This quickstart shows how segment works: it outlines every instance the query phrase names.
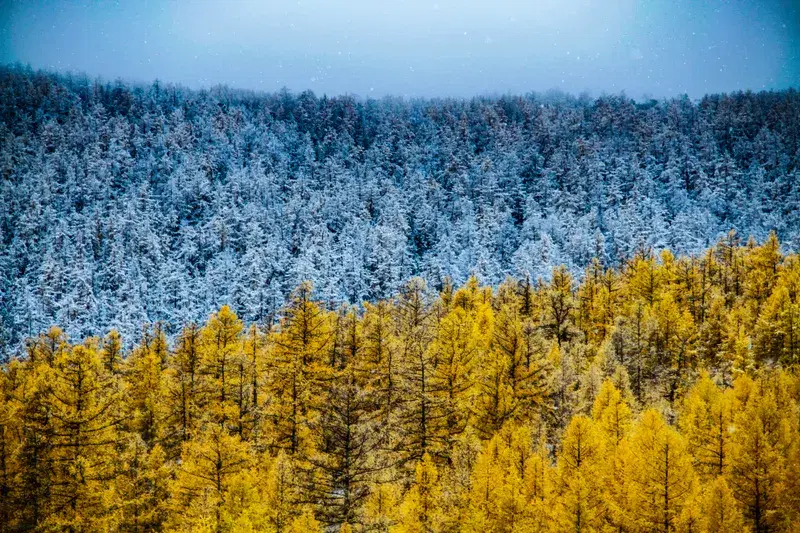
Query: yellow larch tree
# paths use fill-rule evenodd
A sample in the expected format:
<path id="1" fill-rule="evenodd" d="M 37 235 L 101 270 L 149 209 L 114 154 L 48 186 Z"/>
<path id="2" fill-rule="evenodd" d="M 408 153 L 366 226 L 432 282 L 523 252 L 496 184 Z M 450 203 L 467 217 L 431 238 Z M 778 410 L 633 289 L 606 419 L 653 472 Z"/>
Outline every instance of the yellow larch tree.
<path id="1" fill-rule="evenodd" d="M 29 359 L 26 363 L 12 361 L 4 370 L 3 386 L 6 397 L 5 412 L 7 416 L 13 414 L 15 424 L 4 424 L 4 444 L 9 460 L 4 466 L 6 474 L 12 476 L 13 485 L 4 502 L 4 506 L 13 506 L 14 518 L 7 527 L 23 530 L 42 529 L 53 510 L 52 489 L 57 480 L 56 463 L 54 454 L 55 434 L 55 420 L 49 403 L 54 371 L 46 357 L 33 360 Z"/>
<path id="2" fill-rule="evenodd" d="M 167 415 L 166 430 L 168 434 L 167 452 L 174 457 L 180 454 L 180 444 L 190 439 L 196 431 L 206 399 L 203 393 L 204 378 L 201 373 L 200 348 L 200 340 L 201 328 L 194 324 L 188 324 L 182 329 L 175 342 L 172 356 L 169 360 L 165 373 L 166 379 L 166 391 Z"/>
<path id="3" fill-rule="evenodd" d="M 230 490 L 241 480 L 241 476 L 250 467 L 252 459 L 251 454 L 246 443 L 242 442 L 238 435 L 231 435 L 228 430 L 215 422 L 207 424 L 193 439 L 184 443 L 180 463 L 170 489 L 172 494 L 168 523 L 169 529 L 176 531 L 191 531 L 206 529 L 213 531 L 223 531 L 227 524 L 247 509 L 230 508 Z"/>
<path id="4" fill-rule="evenodd" d="M 114 518 L 114 528 L 121 531 L 144 532 L 161 530 L 167 519 L 170 494 L 169 483 L 175 466 L 168 461 L 163 448 L 158 443 L 149 448 L 138 434 L 132 433 L 122 443 L 124 447 L 119 457 L 119 463 L 113 483 L 115 493 L 114 506 L 116 510 Z"/>
<path id="5" fill-rule="evenodd" d="M 540 406 L 549 392 L 548 374 L 551 369 L 545 354 L 546 345 L 535 333 L 532 329 L 526 329 L 516 306 L 505 304 L 494 314 L 491 341 L 486 350 L 482 351 L 482 357 L 477 366 L 480 370 L 476 372 L 477 398 L 475 406 L 477 428 L 487 437 L 495 433 L 509 420 L 526 418 Z"/>
<path id="6" fill-rule="evenodd" d="M 460 528 L 465 531 L 491 531 L 495 532 L 538 531 L 551 517 L 546 505 L 551 491 L 551 468 L 543 445 L 534 446 L 535 436 L 530 425 L 511 422 L 507 424 L 488 442 L 476 459 L 472 472 L 468 506 L 463 514 Z"/>
<path id="7" fill-rule="evenodd" d="M 317 503 L 317 518 L 329 527 L 338 527 L 346 523 L 354 526 L 362 523 L 362 506 L 369 493 L 369 484 L 376 474 L 389 465 L 380 455 L 382 442 L 378 419 L 373 415 L 376 402 L 373 390 L 359 386 L 356 369 L 357 361 L 353 361 L 343 369 L 335 372 L 325 388 L 325 401 L 320 404 L 318 417 L 310 427 L 312 447 L 305 455 L 303 468 L 307 485 L 307 496 Z"/>
<path id="8" fill-rule="evenodd" d="M 439 399 L 443 417 L 437 420 L 437 424 L 441 426 L 443 439 L 438 455 L 448 458 L 457 437 L 464 431 L 469 420 L 470 407 L 469 402 L 473 395 L 474 379 L 473 372 L 478 354 L 480 343 L 479 333 L 475 320 L 462 307 L 456 307 L 439 321 L 431 348 L 435 355 L 436 365 L 432 372 L 432 388 Z"/>
<path id="9" fill-rule="evenodd" d="M 364 303 L 365 310 L 361 323 L 363 342 L 361 353 L 361 367 L 368 375 L 368 386 L 374 391 L 377 403 L 378 416 L 381 423 L 383 445 L 386 449 L 395 447 L 397 439 L 396 417 L 398 405 L 400 401 L 400 368 L 397 352 L 397 344 L 390 304 L 384 300 L 374 304 Z"/>
<path id="10" fill-rule="evenodd" d="M 679 426 L 683 435 L 687 440 L 688 448 L 693 457 L 697 473 L 704 479 L 713 479 L 725 473 L 729 464 L 731 443 L 733 432 L 735 404 L 731 393 L 718 388 L 707 373 L 702 373 L 699 379 L 684 398 L 679 416 Z"/>
<path id="11" fill-rule="evenodd" d="M 242 352 L 237 360 L 238 380 L 237 402 L 241 417 L 240 433 L 243 439 L 252 441 L 255 446 L 260 446 L 263 438 L 263 413 L 262 405 L 264 400 L 260 394 L 265 385 L 266 375 L 266 363 L 267 337 L 258 326 L 252 324 L 244 335 L 244 344 Z"/>
<path id="12" fill-rule="evenodd" d="M 56 356 L 49 376 L 48 404 L 53 424 L 52 458 L 55 466 L 55 478 L 51 486 L 52 510 L 46 521 L 50 527 L 74 531 L 86 531 L 109 528 L 110 502 L 113 496 L 112 480 L 115 474 L 117 429 L 122 417 L 122 398 L 118 381 L 104 370 L 95 339 L 88 339 L 85 344 L 64 349 Z"/>
<path id="13" fill-rule="evenodd" d="M 798 288 L 795 283 L 789 284 L 782 272 L 777 281 L 776 286 L 764 303 L 755 329 L 756 333 L 754 347 L 756 359 L 760 361 L 777 362 L 788 364 L 797 363 L 800 356 L 800 302 L 798 302 Z"/>
<path id="14" fill-rule="evenodd" d="M 632 531 L 671 533 L 676 527 L 676 522 L 688 497 L 691 495 L 695 481 L 691 458 L 687 450 L 684 438 L 674 429 L 667 425 L 662 416 L 656 410 L 650 409 L 643 412 L 630 437 L 629 454 L 627 473 L 629 505 L 628 513 L 629 527 Z"/>
<path id="15" fill-rule="evenodd" d="M 773 231 L 762 245 L 758 246 L 753 238 L 749 241 L 745 250 L 743 259 L 745 272 L 744 279 L 744 293 L 753 300 L 757 308 L 769 297 L 777 280 L 782 261 L 779 244 L 776 233 Z"/>
<path id="16" fill-rule="evenodd" d="M 52 326 L 44 333 L 28 342 L 27 349 L 29 359 L 34 363 L 41 363 L 52 366 L 56 360 L 68 347 L 67 336 L 60 327 Z"/>
<path id="17" fill-rule="evenodd" d="M 796 430 L 778 407 L 775 391 L 766 385 L 763 379 L 752 384 L 747 380 L 739 379 L 734 390 L 742 395 L 743 401 L 735 419 L 736 430 L 733 435 L 727 481 L 744 511 L 746 521 L 754 533 L 766 533 L 774 530 L 781 521 L 781 487 L 786 471 L 787 453 L 793 439 L 797 439 Z M 745 391 L 736 390 L 747 386 Z"/>
<path id="18" fill-rule="evenodd" d="M 287 450 L 292 455 L 308 444 L 308 422 L 317 416 L 316 403 L 322 399 L 319 393 L 322 381 L 328 377 L 329 369 L 326 365 L 333 333 L 329 314 L 312 300 L 312 288 L 310 283 L 303 283 L 295 290 L 285 316 L 278 330 L 271 335 L 270 372 L 268 377 L 267 390 L 271 397 L 271 404 L 267 408 L 269 416 L 273 423 L 274 447 Z"/>
<path id="19" fill-rule="evenodd" d="M 266 512 L 266 530 L 272 533 L 281 533 L 288 531 L 293 522 L 299 515 L 302 509 L 300 502 L 301 496 L 298 492 L 299 485 L 294 466 L 290 457 L 284 450 L 280 450 L 277 456 L 264 462 L 266 469 L 264 477 L 264 505 Z"/>
<path id="20" fill-rule="evenodd" d="M 616 387 L 611 379 L 607 378 L 602 384 L 599 392 L 595 399 L 592 410 L 592 416 L 600 432 L 611 447 L 617 446 L 628 434 L 632 425 L 633 417 L 629 404 L 623 397 L 621 391 Z"/>
<path id="21" fill-rule="evenodd" d="M 444 519 L 440 509 L 440 501 L 442 489 L 439 483 L 439 475 L 437 467 L 430 455 L 425 454 L 421 460 L 416 464 L 414 481 L 411 487 L 404 496 L 400 506 L 397 524 L 389 530 L 393 533 L 435 533 L 441 531 Z"/>
<path id="22" fill-rule="evenodd" d="M 701 502 L 701 525 L 700 532 L 705 533 L 736 533 L 750 531 L 745 524 L 743 516 L 738 504 L 726 482 L 724 477 L 720 476 L 707 483 Z"/>
<path id="23" fill-rule="evenodd" d="M 660 269 L 656 258 L 651 254 L 642 255 L 640 254 L 631 261 L 625 268 L 626 288 L 626 292 L 631 299 L 641 301 L 647 305 L 651 306 L 655 304 L 661 297 L 665 282 L 664 277 L 664 272 Z"/>
<path id="24" fill-rule="evenodd" d="M 201 371 L 206 379 L 206 391 L 208 408 L 213 414 L 214 421 L 241 434 L 242 420 L 242 413 L 239 408 L 240 393 L 238 380 L 244 377 L 237 367 L 242 360 L 242 346 L 240 335 L 243 329 L 243 324 L 229 306 L 222 306 L 219 311 L 211 315 L 201 332 L 200 345 L 200 357 Z"/>
<path id="25" fill-rule="evenodd" d="M 398 407 L 398 418 L 399 441 L 396 445 L 402 460 L 410 464 L 420 461 L 425 454 L 437 456 L 441 453 L 446 439 L 444 400 L 435 387 L 434 378 L 437 363 L 437 353 L 431 349 L 431 342 L 435 335 L 434 311 L 424 282 L 420 279 L 412 279 L 401 291 L 395 302 L 395 320 L 397 331 L 399 382 L 402 399 Z"/>
<path id="26" fill-rule="evenodd" d="M 3 369 L 0 373 L 0 533 L 11 531 L 15 512 L 13 501 L 20 496 L 16 493 L 19 488 L 17 481 L 19 470 L 14 452 L 19 444 L 19 436 L 21 429 L 19 425 L 20 419 L 17 410 L 21 407 L 13 398 L 13 387 L 10 375 Z M 18 364 L 13 368 L 19 368 Z M 16 370 L 10 370 L 16 374 Z"/>
<path id="27" fill-rule="evenodd" d="M 386 533 L 396 524 L 399 513 L 399 505 L 401 501 L 401 492 L 399 487 L 394 483 L 382 476 L 378 476 L 376 480 L 371 484 L 369 494 L 364 504 L 363 511 L 363 525 L 366 530 Z"/>
<path id="28" fill-rule="evenodd" d="M 602 481 L 602 471 L 601 464 L 604 451 L 602 437 L 591 418 L 582 415 L 576 415 L 571 420 L 565 431 L 558 456 L 555 506 L 552 531 L 598 532 L 602 530 L 605 514 Z"/>
<path id="29" fill-rule="evenodd" d="M 154 337 L 146 336 L 143 343 L 135 348 L 126 360 L 124 366 L 124 374 L 125 394 L 128 400 L 125 404 L 128 410 L 125 423 L 128 430 L 138 434 L 149 450 L 154 444 L 161 442 L 165 435 L 168 407 L 165 401 L 166 383 L 161 350 L 165 348 L 166 339 L 163 331 L 157 330 Z"/>
<path id="30" fill-rule="evenodd" d="M 543 324 L 557 342 L 560 347 L 574 335 L 572 320 L 572 315 L 576 307 L 575 298 L 573 294 L 573 280 L 566 267 L 561 266 L 553 269 L 551 281 L 544 290 L 544 317 Z"/>
<path id="31" fill-rule="evenodd" d="M 111 374 L 119 373 L 122 362 L 122 340 L 120 335 L 116 329 L 112 329 L 103 340 L 101 357 L 106 371 Z"/>

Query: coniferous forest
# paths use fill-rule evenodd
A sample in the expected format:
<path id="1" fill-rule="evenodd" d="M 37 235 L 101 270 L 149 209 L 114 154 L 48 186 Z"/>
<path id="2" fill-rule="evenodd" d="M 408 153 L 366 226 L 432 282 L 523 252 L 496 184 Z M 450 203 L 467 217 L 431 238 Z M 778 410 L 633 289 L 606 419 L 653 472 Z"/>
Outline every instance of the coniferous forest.
<path id="1" fill-rule="evenodd" d="M 330 310 L 314 299 L 311 284 L 298 285 L 272 326 L 244 322 L 225 305 L 200 324 L 187 322 L 172 341 L 158 323 L 144 327 L 130 352 L 118 333 L 72 340 L 57 326 L 27 341 L 24 355 L 3 365 L 0 379 L 0 531 L 49 531 L 488 532 L 796 532 L 800 517 L 800 257 L 782 254 L 774 234 L 761 245 L 741 243 L 733 233 L 698 257 L 642 254 L 613 269 L 593 260 L 579 282 L 559 266 L 545 283 L 509 278 L 493 289 L 472 278 L 459 288 L 447 283 L 437 292 L 415 277 L 388 299 Z"/>
<path id="2" fill-rule="evenodd" d="M 110 83 L 7 66 L 0 68 L 0 533 L 23 531 L 360 532 L 797 533 L 800 529 L 800 246 L 800 96 L 793 90 L 637 102 L 622 95 L 588 98 L 555 93 L 470 99 L 369 99 L 215 89 L 196 91 L 170 85 Z"/>
<path id="3" fill-rule="evenodd" d="M 494 287 L 507 276 L 549 279 L 552 267 L 563 265 L 577 278 L 595 256 L 606 266 L 618 266 L 638 252 L 667 249 L 676 254 L 700 254 L 732 230 L 763 243 L 771 229 L 791 251 L 800 246 L 800 97 L 796 91 L 710 95 L 696 102 L 685 98 L 637 103 L 621 95 L 589 99 L 557 94 L 463 100 L 361 100 L 346 96 L 327 98 L 305 93 L 258 94 L 219 88 L 200 92 L 157 84 L 136 86 L 1 67 L 0 82 L 0 353 L 11 354 L 25 338 L 57 324 L 74 338 L 103 334 L 113 327 L 129 342 L 137 337 L 142 324 L 161 322 L 171 336 L 187 321 L 202 322 L 212 310 L 228 304 L 245 322 L 269 322 L 299 283 L 312 280 L 317 298 L 329 305 L 390 298 L 414 275 L 439 289 L 447 277 L 460 286 L 472 275 Z"/>

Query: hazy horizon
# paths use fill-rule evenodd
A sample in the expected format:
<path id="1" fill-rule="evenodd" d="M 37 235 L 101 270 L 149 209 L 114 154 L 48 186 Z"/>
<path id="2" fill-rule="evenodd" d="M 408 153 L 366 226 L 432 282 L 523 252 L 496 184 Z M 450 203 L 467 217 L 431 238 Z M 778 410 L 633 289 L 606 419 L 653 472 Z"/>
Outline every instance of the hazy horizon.
<path id="1" fill-rule="evenodd" d="M 271 92 L 286 88 L 295 93 L 311 90 L 320 95 L 352 94 L 364 97 L 466 97 L 558 91 L 574 95 L 626 94 L 630 98 L 688 96 L 694 99 L 710 93 L 780 89 L 796 86 L 800 75 L 800 49 L 798 9 L 790 0 L 713 2 L 697 5 L 689 0 L 603 3 L 586 0 L 547 0 L 531 5 L 516 1 L 501 0 L 489 6 L 477 2 L 413 1 L 401 5 L 379 6 L 362 1 L 335 6 L 316 0 L 284 4 L 243 1 L 224 3 L 208 1 L 192 5 L 166 1 L 73 3 L 58 1 L 2 2 L 0 63 L 22 63 L 36 69 L 84 74 L 91 78 L 145 84 L 156 81 L 199 89 L 222 85 L 235 89 Z"/>

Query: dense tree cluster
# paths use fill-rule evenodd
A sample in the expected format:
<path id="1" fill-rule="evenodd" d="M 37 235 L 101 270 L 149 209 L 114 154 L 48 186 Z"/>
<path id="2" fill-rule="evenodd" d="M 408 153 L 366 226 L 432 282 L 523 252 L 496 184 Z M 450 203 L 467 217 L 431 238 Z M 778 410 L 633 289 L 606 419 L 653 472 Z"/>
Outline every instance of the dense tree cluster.
<path id="1" fill-rule="evenodd" d="M 72 343 L 58 327 L 29 340 L 26 355 L 0 366 L 0 532 L 32 530 L 54 531 L 481 532 L 792 532 L 800 519 L 800 255 L 782 255 L 774 234 L 761 245 L 739 243 L 732 234 L 699 257 L 638 255 L 615 270 L 593 261 L 577 284 L 565 267 L 556 268 L 547 282 L 508 279 L 494 289 L 471 279 L 457 289 L 448 284 L 434 292 L 418 277 L 403 285 L 393 297 L 357 308 L 345 305 L 332 312 L 313 299 L 310 285 L 300 284 L 274 325 L 246 324 L 224 305 L 201 325 L 186 323 L 173 343 L 158 324 L 145 328 L 130 351 L 115 330 L 105 336 Z"/>
<path id="2" fill-rule="evenodd" d="M 117 327 L 127 341 L 137 337 L 139 324 L 162 321 L 170 339 L 185 321 L 201 321 L 213 310 L 227 304 L 246 322 L 263 322 L 282 306 L 291 290 L 304 280 L 313 280 L 317 298 L 327 303 L 384 299 L 398 292 L 408 278 L 419 276 L 438 289 L 448 276 L 459 286 L 472 276 L 494 287 L 507 275 L 548 279 L 552 267 L 563 264 L 575 276 L 596 256 L 605 265 L 618 265 L 640 250 L 669 248 L 677 253 L 699 253 L 732 229 L 762 241 L 772 229 L 794 251 L 800 241 L 800 187 L 797 173 L 800 143 L 800 97 L 796 91 L 712 95 L 695 102 L 685 98 L 637 103 L 621 95 L 590 99 L 555 94 L 457 100 L 379 100 L 283 93 L 257 94 L 220 88 L 199 92 L 158 84 L 137 86 L 2 67 L 0 71 L 0 338 L 7 354 L 23 339 L 57 323 L 76 339 Z"/>

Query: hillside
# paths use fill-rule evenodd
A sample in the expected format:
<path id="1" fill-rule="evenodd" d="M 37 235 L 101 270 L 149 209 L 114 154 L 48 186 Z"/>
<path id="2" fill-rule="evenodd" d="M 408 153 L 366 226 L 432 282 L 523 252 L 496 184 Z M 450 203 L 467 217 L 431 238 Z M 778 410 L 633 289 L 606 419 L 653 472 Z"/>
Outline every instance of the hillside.
<path id="1" fill-rule="evenodd" d="M 314 283 L 315 296 L 329 306 L 388 298 L 415 275 L 439 289 L 447 277 L 460 286 L 472 275 L 494 287 L 507 276 L 549 279 L 552 267 L 564 264 L 576 276 L 596 257 L 606 266 L 619 265 L 639 252 L 699 253 L 732 230 L 762 242 L 772 229 L 790 251 L 800 244 L 800 182 L 797 175 L 800 141 L 800 99 L 796 91 L 710 95 L 696 102 L 684 98 L 638 103 L 621 95 L 590 98 L 553 94 L 455 100 L 377 100 L 287 93 L 257 94 L 220 88 L 199 92 L 157 84 L 136 86 L 2 67 L 0 76 L 0 339 L 5 356 L 15 352 L 25 338 L 57 324 L 75 339 L 119 329 L 125 339 L 137 339 L 142 324 L 161 322 L 171 336 L 187 321 L 200 321 L 225 304 L 247 322 L 266 322 L 279 311 L 292 289 L 307 279 Z"/>
<path id="2" fill-rule="evenodd" d="M 781 254 L 775 237 L 758 247 L 725 240 L 696 259 L 641 256 L 613 270 L 594 262 L 578 285 L 564 268 L 555 269 L 548 284 L 509 279 L 494 290 L 473 280 L 435 292 L 416 278 L 387 300 L 327 312 L 306 283 L 295 289 L 279 323 L 267 329 L 242 321 L 225 305 L 200 325 L 186 324 L 173 344 L 158 327 L 145 328 L 129 353 L 116 331 L 101 339 L 69 339 L 56 327 L 30 341 L 24 358 L 0 366 L 0 530 L 92 531 L 443 532 L 555 532 L 578 531 L 767 533 L 795 531 L 800 517 L 800 385 L 797 369 L 800 346 L 800 256 Z"/>

